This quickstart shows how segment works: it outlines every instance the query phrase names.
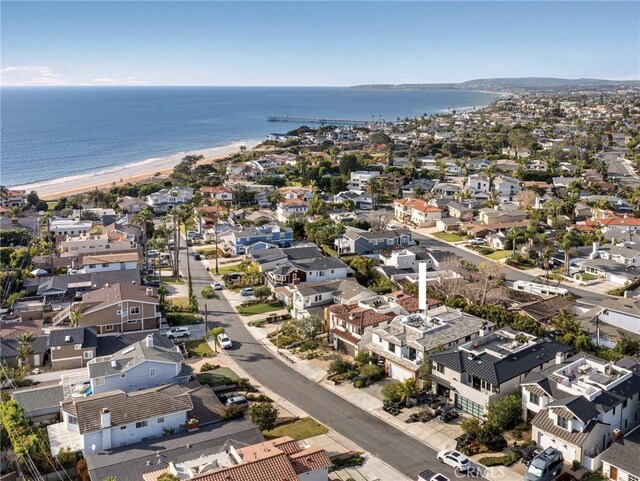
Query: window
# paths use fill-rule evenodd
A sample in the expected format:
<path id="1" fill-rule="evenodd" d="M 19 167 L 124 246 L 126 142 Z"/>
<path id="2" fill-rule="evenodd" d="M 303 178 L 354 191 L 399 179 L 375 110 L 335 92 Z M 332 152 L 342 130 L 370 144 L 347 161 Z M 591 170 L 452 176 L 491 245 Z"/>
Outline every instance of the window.
<path id="1" fill-rule="evenodd" d="M 558 426 L 568 430 L 568 424 L 569 426 L 568 419 L 567 419 L 561 416 L 557 416 L 557 424 Z"/>
<path id="2" fill-rule="evenodd" d="M 85 360 L 92 359 L 93 357 L 93 352 L 91 351 L 84 351 L 83 356 L 83 357 Z"/>
<path id="3" fill-rule="evenodd" d="M 120 376 L 121 380 L 122 379 L 126 378 L 126 373 L 121 373 Z"/>
<path id="4" fill-rule="evenodd" d="M 105 384 L 105 382 L 104 377 L 99 377 L 95 378 L 94 382 L 96 386 L 100 386 Z"/>
<path id="5" fill-rule="evenodd" d="M 126 316 L 128 314 L 128 310 L 126 307 L 125 309 L 119 310 L 117 312 L 118 315 L 122 315 Z"/>
<path id="6" fill-rule="evenodd" d="M 442 373 L 446 372 L 445 371 L 445 367 L 443 364 L 435 363 L 434 362 L 434 367 L 435 367 L 437 372 Z"/>
<path id="7" fill-rule="evenodd" d="M 148 422 L 146 421 L 136 422 L 136 429 L 142 428 L 147 426 L 148 424 Z"/>
<path id="8" fill-rule="evenodd" d="M 531 393 L 529 395 L 529 401 L 530 403 L 535 405 L 539 405 L 539 397 L 537 394 Z"/>
<path id="9" fill-rule="evenodd" d="M 622 408 L 625 409 L 627 406 L 627 402 L 629 402 L 625 399 L 623 402 Z"/>
<path id="10" fill-rule="evenodd" d="M 156 375 L 156 368 L 150 368 L 149 373 L 150 377 L 155 377 Z"/>
<path id="11" fill-rule="evenodd" d="M 480 418 L 484 417 L 485 409 L 481 404 L 474 402 L 456 393 L 455 394 L 455 407 L 472 415 L 476 417 Z"/>
<path id="12" fill-rule="evenodd" d="M 114 329 L 114 325 L 110 324 L 111 325 L 105 325 L 104 328 L 105 331 L 113 331 Z"/>
<path id="13" fill-rule="evenodd" d="M 125 425 L 123 426 L 122 427 L 121 425 L 120 430 L 126 430 L 127 428 L 127 426 Z"/>
<path id="14" fill-rule="evenodd" d="M 74 345 L 75 350 L 81 350 L 82 346 L 81 344 L 75 344 L 75 347 Z"/>
<path id="15" fill-rule="evenodd" d="M 616 413 L 616 406 L 614 406 L 612 413 L 614 416 Z"/>
<path id="16" fill-rule="evenodd" d="M 101 266 L 106 268 L 109 267 L 110 264 L 108 263 L 104 263 L 102 264 L 101 265 Z"/>
<path id="17" fill-rule="evenodd" d="M 161 417 L 157 419 L 157 421 L 159 424 L 164 423 L 165 420 L 164 417 Z"/>
<path id="18" fill-rule="evenodd" d="M 78 424 L 78 420 L 75 416 L 69 415 L 68 418 L 68 423 L 73 424 Z"/>
<path id="19" fill-rule="evenodd" d="M 136 314 L 140 314 L 140 308 L 139 306 L 137 307 L 131 307 L 130 310 L 130 314 L 132 315 Z"/>
<path id="20" fill-rule="evenodd" d="M 127 324 L 134 324 L 138 322 L 138 320 L 134 319 L 132 320 L 127 320 Z"/>

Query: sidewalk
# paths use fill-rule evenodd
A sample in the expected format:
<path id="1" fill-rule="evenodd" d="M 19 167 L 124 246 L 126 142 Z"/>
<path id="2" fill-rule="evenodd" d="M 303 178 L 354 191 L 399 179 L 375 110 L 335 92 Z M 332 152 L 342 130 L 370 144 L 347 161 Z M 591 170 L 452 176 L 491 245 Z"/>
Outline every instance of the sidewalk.
<path id="1" fill-rule="evenodd" d="M 209 361 L 232 370 L 241 377 L 248 378 L 257 389 L 271 398 L 281 409 L 282 413 L 297 417 L 308 417 L 307 413 L 267 387 L 259 383 L 243 369 L 225 352 L 219 350 L 213 361 Z M 365 452 L 366 462 L 356 469 L 365 477 L 365 481 L 410 481 L 409 479 L 373 455 Z M 362 448 L 347 438 L 330 429 L 326 434 L 303 440 L 310 446 L 318 446 L 328 451 L 329 455 L 337 454 L 351 451 L 364 452 Z M 210 347 L 214 348 L 213 341 L 209 340 Z"/>

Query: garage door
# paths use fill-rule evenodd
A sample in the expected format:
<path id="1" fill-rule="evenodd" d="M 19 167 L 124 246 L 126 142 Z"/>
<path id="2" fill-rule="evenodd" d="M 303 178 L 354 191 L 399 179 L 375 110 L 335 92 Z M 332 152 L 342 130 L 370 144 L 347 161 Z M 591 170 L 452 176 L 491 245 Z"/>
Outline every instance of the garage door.
<path id="1" fill-rule="evenodd" d="M 550 447 L 559 450 L 563 455 L 564 461 L 570 463 L 577 458 L 576 453 L 576 449 L 573 445 L 567 444 L 564 440 L 560 439 L 553 438 L 543 433 L 539 433 L 538 440 L 538 445 L 545 449 Z"/>

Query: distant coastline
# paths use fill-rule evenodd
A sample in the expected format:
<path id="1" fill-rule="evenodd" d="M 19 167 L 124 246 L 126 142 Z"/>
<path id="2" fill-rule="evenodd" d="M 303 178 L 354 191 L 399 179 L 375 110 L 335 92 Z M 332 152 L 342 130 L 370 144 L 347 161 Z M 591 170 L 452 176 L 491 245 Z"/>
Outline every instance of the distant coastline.
<path id="1" fill-rule="evenodd" d="M 46 180 L 22 185 L 12 186 L 11 188 L 28 191 L 36 191 L 41 198 L 48 200 L 89 191 L 98 188 L 103 189 L 128 183 L 134 183 L 151 178 L 158 174 L 169 174 L 178 163 L 187 155 L 201 155 L 205 157 L 205 161 L 214 161 L 240 151 L 241 146 L 251 149 L 260 143 L 258 140 L 249 140 L 241 142 L 236 142 L 223 146 L 176 153 L 165 157 L 147 159 L 143 161 L 131 163 L 102 170 Z"/>

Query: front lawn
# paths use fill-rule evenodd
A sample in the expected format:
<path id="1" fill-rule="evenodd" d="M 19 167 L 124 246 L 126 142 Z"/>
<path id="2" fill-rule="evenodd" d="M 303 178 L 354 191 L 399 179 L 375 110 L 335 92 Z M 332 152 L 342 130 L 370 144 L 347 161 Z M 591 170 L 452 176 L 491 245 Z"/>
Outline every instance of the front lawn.
<path id="1" fill-rule="evenodd" d="M 170 312 L 166 314 L 167 323 L 172 327 L 177 326 L 197 324 L 203 322 L 203 318 L 201 315 L 188 312 Z"/>
<path id="2" fill-rule="evenodd" d="M 189 307 L 189 301 L 188 297 L 182 296 L 178 296 L 176 297 L 171 297 L 167 298 L 167 300 L 177 307 L 183 309 L 188 309 Z"/>
<path id="3" fill-rule="evenodd" d="M 499 260 L 504 259 L 508 257 L 512 254 L 512 251 L 508 250 L 496 250 L 492 252 L 484 255 L 486 257 L 493 260 Z"/>
<path id="4" fill-rule="evenodd" d="M 206 340 L 187 340 L 185 343 L 188 353 L 193 356 L 202 357 L 206 357 L 212 354 L 212 350 Z"/>
<path id="5" fill-rule="evenodd" d="M 433 236 L 438 238 L 446 242 L 458 242 L 464 240 L 464 237 L 460 235 L 455 233 L 437 232 L 432 234 Z"/>
<path id="6" fill-rule="evenodd" d="M 226 275 L 238 272 L 241 272 L 240 265 L 240 263 L 233 263 L 231 264 L 219 265 L 219 275 Z M 215 273 L 215 268 L 212 267 L 210 270 L 213 273 Z"/>
<path id="7" fill-rule="evenodd" d="M 244 307 L 238 307 L 237 309 L 239 314 L 243 316 L 248 316 L 265 313 L 281 309 L 283 309 L 283 305 L 278 302 L 272 302 L 268 303 L 261 303 L 248 306 Z"/>
<path id="8" fill-rule="evenodd" d="M 288 424 L 282 425 L 268 431 L 263 431 L 263 435 L 267 440 L 285 436 L 289 436 L 296 440 L 301 440 L 328 433 L 328 429 L 323 425 L 308 417 L 307 417 Z"/>
<path id="9" fill-rule="evenodd" d="M 241 379 L 235 372 L 228 368 L 222 367 L 217 368 L 217 369 L 197 374 L 196 379 L 202 383 L 214 387 L 218 386 L 233 385 L 237 383 Z"/>

